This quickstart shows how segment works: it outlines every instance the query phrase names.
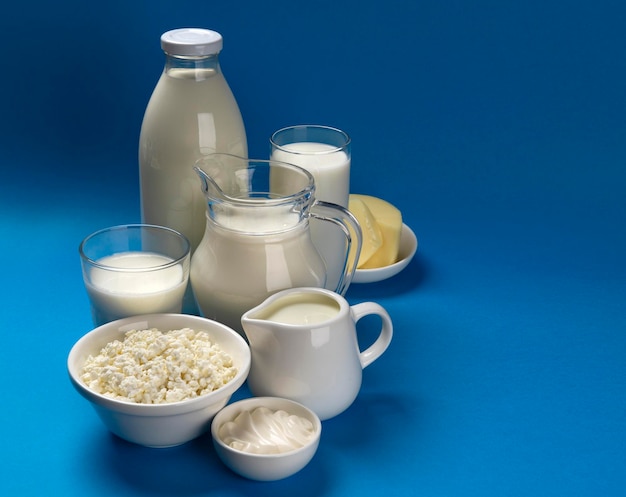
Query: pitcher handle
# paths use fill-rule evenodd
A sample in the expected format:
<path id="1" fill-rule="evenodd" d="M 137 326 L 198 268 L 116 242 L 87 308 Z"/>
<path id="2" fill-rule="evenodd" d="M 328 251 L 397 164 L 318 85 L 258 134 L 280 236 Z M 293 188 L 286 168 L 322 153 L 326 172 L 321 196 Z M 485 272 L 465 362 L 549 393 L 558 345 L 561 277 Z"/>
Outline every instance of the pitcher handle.
<path id="1" fill-rule="evenodd" d="M 347 240 L 347 244 L 342 276 L 339 280 L 337 287 L 334 292 L 344 296 L 351 282 L 355 272 L 362 245 L 362 232 L 358 222 L 352 213 L 340 205 L 324 201 L 316 200 L 311 207 L 309 214 L 312 218 L 330 222 L 338 226 L 344 234 Z M 351 252 L 354 256 L 350 264 L 350 256 Z M 355 239 L 357 240 L 353 240 L 353 234 Z"/>

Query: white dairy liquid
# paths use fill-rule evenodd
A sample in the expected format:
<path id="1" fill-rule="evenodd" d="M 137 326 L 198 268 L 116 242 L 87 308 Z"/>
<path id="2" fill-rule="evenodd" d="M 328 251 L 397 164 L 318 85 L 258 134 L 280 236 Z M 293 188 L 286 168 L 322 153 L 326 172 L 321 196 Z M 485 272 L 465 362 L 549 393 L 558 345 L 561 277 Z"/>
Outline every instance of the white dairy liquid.
<path id="1" fill-rule="evenodd" d="M 316 189 L 315 194 L 315 199 L 337 204 L 347 208 L 349 199 L 350 159 L 346 153 L 334 146 L 322 143 L 312 142 L 300 142 L 281 145 L 281 149 L 273 148 L 271 159 L 297 165 L 309 171 L 314 177 Z"/>
<path id="2" fill-rule="evenodd" d="M 300 214 L 293 212 L 285 212 L 277 213 L 273 216 L 269 216 L 262 210 L 247 207 L 238 211 L 234 208 L 227 209 L 228 213 L 215 213 L 215 220 L 223 227 L 235 231 L 260 234 L 265 233 L 272 233 L 295 228 L 300 221 Z"/>
<path id="3" fill-rule="evenodd" d="M 146 252 L 125 252 L 98 259 L 99 264 L 121 269 L 129 269 L 129 271 L 109 270 L 96 267 L 91 267 L 85 284 L 91 303 L 95 322 L 100 324 L 124 317 L 142 314 L 161 312 L 177 313 L 181 312 L 182 301 L 187 283 L 182 263 L 156 270 L 136 271 L 140 268 L 152 268 L 170 263 L 173 259 L 159 254 Z"/>
<path id="4" fill-rule="evenodd" d="M 142 222 L 170 227 L 184 234 L 190 242 L 192 253 L 201 241 L 205 228 L 206 201 L 201 189 L 201 183 L 193 168 L 196 161 L 206 154 L 218 152 L 247 156 L 247 144 L 244 126 L 237 103 L 221 72 L 210 69 L 185 69 L 175 68 L 163 73 L 153 93 L 146 110 L 141 130 L 139 150 Z"/>
<path id="5" fill-rule="evenodd" d="M 272 149 L 272 159 L 297 165 L 307 170 L 313 175 L 315 182 L 315 199 L 333 203 L 348 208 L 349 196 L 350 168 L 351 163 L 350 158 L 344 150 L 337 150 L 337 146 L 314 142 L 299 142 L 283 145 L 278 149 Z M 328 267 L 328 281 L 327 288 L 335 290 L 344 268 L 346 238 L 337 228 L 329 223 L 313 219 L 311 223 L 311 235 L 314 242 Z"/>
<path id="6" fill-rule="evenodd" d="M 318 301 L 309 301 L 299 300 L 286 302 L 284 303 L 278 302 L 275 308 L 267 315 L 266 320 L 278 323 L 300 325 L 315 324 L 327 321 L 336 317 L 339 311 L 339 307 L 336 302 L 318 299 Z"/>
<path id="7" fill-rule="evenodd" d="M 251 220 L 243 216 L 236 221 L 240 229 L 251 228 L 258 234 L 245 234 L 224 229 L 209 222 L 206 236 L 192 257 L 190 276 L 193 289 L 200 309 L 205 317 L 219 321 L 243 334 L 241 319 L 243 313 L 259 304 L 271 294 L 283 289 L 308 286 L 324 287 L 326 272 L 324 264 L 312 243 L 306 223 L 286 231 L 270 234 L 263 234 L 265 228 L 269 231 L 282 221 L 272 219 L 264 224 L 261 219 Z M 292 220 L 287 217 L 284 223 L 289 224 Z"/>

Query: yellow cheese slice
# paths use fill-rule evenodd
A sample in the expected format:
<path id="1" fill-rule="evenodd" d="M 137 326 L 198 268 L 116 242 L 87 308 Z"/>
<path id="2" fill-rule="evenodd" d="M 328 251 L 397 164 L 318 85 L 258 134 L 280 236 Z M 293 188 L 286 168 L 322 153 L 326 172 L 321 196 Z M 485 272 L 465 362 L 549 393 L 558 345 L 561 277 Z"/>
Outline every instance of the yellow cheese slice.
<path id="1" fill-rule="evenodd" d="M 402 216 L 400 210 L 388 202 L 379 198 L 367 195 L 355 194 L 350 194 L 350 201 L 360 200 L 369 210 L 373 216 L 382 236 L 382 245 L 366 260 L 360 265 L 359 269 L 369 269 L 383 267 L 397 262 L 402 225 Z"/>
<path id="2" fill-rule="evenodd" d="M 349 210 L 356 218 L 360 225 L 362 232 L 362 244 L 361 251 L 357 265 L 358 269 L 373 256 L 383 244 L 383 240 L 381 231 L 373 215 L 367 206 L 360 198 L 350 195 L 349 202 Z M 350 263 L 355 256 L 351 252 Z"/>

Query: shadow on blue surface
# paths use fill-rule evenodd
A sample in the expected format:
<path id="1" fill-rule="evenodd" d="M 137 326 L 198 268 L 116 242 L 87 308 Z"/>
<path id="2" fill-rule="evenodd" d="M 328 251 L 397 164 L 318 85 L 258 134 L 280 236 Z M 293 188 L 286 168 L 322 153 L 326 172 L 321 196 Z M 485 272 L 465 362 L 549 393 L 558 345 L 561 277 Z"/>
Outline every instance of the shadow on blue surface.
<path id="1" fill-rule="evenodd" d="M 347 299 L 353 303 L 365 299 L 373 299 L 379 296 L 391 297 L 408 293 L 423 285 L 428 280 L 432 273 L 432 268 L 429 263 L 428 260 L 418 254 L 401 273 L 389 279 L 378 282 L 359 284 L 355 283 L 351 284 L 346 295 Z"/>
<path id="2" fill-rule="evenodd" d="M 323 461 L 319 456 L 299 473 L 286 479 L 274 482 L 257 482 L 248 480 L 233 473 L 222 464 L 213 448 L 210 434 L 205 434 L 199 438 L 181 446 L 167 449 L 149 449 L 129 443 L 113 435 L 109 437 L 109 444 L 101 448 L 107 473 L 116 476 L 123 487 L 131 487 L 136 493 L 168 496 L 217 495 L 249 495 L 252 491 L 256 495 L 288 496 L 293 495 L 310 496 L 323 494 L 326 479 Z"/>
<path id="3" fill-rule="evenodd" d="M 223 465 L 214 450 L 209 433 L 178 447 L 163 449 L 151 449 L 130 443 L 109 433 L 102 432 L 91 439 L 89 445 L 95 454 L 85 454 L 85 459 L 98 467 L 98 471 L 109 475 L 109 481 L 99 483 L 108 487 L 110 491 L 124 495 L 128 492 L 141 495 L 170 496 L 174 495 L 182 497 L 197 495 L 249 495 L 253 492 L 259 496 L 309 496 L 324 495 L 333 484 L 333 473 L 327 466 L 326 461 L 336 458 L 338 453 L 345 457 L 364 452 L 374 453 L 381 445 L 386 428 L 391 424 L 413 418 L 417 403 L 414 399 L 396 397 L 383 392 L 361 392 L 354 404 L 344 413 L 323 423 L 322 441 L 317 454 L 309 465 L 293 476 L 276 482 L 255 482 L 236 475 Z M 346 424 L 341 420 L 348 416 L 356 422 Z M 82 467 L 85 472 L 89 471 L 87 467 Z"/>
<path id="4" fill-rule="evenodd" d="M 358 452 L 375 453 L 380 447 L 389 432 L 388 427 L 410 422 L 414 426 L 418 421 L 414 419 L 414 413 L 419 407 L 419 400 L 409 395 L 400 396 L 381 391 L 369 391 L 362 389 L 354 403 L 343 413 L 335 418 L 326 421 L 323 425 L 324 435 L 324 445 L 330 450 L 337 450 L 345 453 Z M 345 419 L 349 418 L 356 421 L 351 423 L 345 423 Z"/>

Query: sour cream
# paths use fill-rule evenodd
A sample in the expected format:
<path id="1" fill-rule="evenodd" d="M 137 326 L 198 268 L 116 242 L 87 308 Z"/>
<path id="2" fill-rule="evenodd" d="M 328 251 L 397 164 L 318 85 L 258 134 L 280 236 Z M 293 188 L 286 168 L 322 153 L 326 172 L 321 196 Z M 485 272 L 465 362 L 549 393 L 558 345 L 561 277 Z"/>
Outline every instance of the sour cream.
<path id="1" fill-rule="evenodd" d="M 302 447 L 315 437 L 314 426 L 308 419 L 279 410 L 274 411 L 265 407 L 258 407 L 251 411 L 244 411 L 238 414 L 232 421 L 224 423 L 220 428 L 218 434 L 221 440 L 227 445 L 234 449 L 245 452 L 257 454 L 278 454 L 292 451 Z"/>

